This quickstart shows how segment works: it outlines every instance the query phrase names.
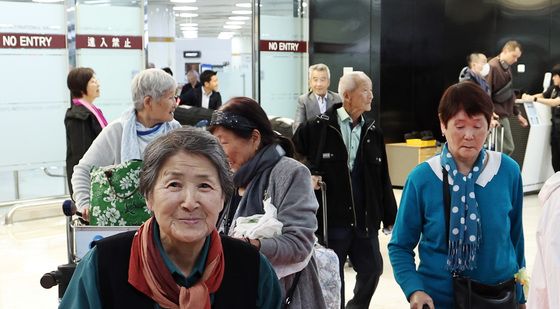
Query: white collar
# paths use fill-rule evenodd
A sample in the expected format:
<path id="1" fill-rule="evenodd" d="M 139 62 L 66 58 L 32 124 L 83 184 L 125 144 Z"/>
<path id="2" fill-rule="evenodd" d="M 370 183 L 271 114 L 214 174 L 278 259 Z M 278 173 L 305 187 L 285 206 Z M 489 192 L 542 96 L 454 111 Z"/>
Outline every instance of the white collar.
<path id="1" fill-rule="evenodd" d="M 479 185 L 484 188 L 493 178 L 498 172 L 501 164 L 502 153 L 493 151 L 487 151 L 488 156 L 488 160 L 483 170 L 480 174 L 475 183 Z M 439 154 L 431 158 L 426 161 L 430 166 L 432 170 L 441 181 L 443 178 L 441 162 L 441 158 Z M 449 178 L 451 181 L 452 183 L 452 178 Z"/>

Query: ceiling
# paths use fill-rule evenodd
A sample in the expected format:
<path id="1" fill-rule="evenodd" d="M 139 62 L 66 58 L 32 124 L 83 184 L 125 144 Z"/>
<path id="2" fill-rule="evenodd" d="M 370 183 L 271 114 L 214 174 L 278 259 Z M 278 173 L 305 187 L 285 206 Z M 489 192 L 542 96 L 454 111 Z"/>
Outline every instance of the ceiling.
<path id="1" fill-rule="evenodd" d="M 251 36 L 251 8 L 251 0 L 197 0 L 193 3 L 172 3 L 171 0 L 148 0 L 148 5 L 169 5 L 175 7 L 186 6 L 199 8 L 197 10 L 183 11 L 175 11 L 176 35 L 174 35 L 178 38 L 188 37 L 188 33 L 185 35 L 180 25 L 186 23 L 197 23 L 197 37 L 207 37 L 216 38 L 222 32 L 229 32 L 233 35 L 238 36 Z M 294 0 L 261 0 L 261 12 L 270 15 L 292 15 L 294 4 Z M 179 13 L 192 13 L 199 15 L 196 17 L 180 17 Z M 230 17 L 239 18 L 246 18 L 246 20 L 231 20 Z M 223 27 L 232 27 L 239 27 L 239 29 L 228 29 Z M 241 12 L 233 13 L 233 11 L 243 11 Z M 237 23 L 232 25 L 232 22 Z"/>
<path id="2" fill-rule="evenodd" d="M 231 35 L 238 36 L 251 36 L 251 8 L 251 0 L 147 0 L 148 6 L 153 5 L 164 6 L 170 8 L 182 6 L 196 7 L 196 10 L 182 11 L 174 10 L 175 14 L 175 38 L 182 38 L 187 37 L 183 31 L 181 24 L 188 23 L 196 23 L 196 37 L 215 38 L 222 32 L 230 32 Z M 262 15 L 291 16 L 294 10 L 294 3 L 301 3 L 305 8 L 309 0 L 260 0 L 260 10 Z M 137 6 L 140 0 L 70 0 L 79 3 L 104 6 L 109 5 Z M 57 3 L 65 1 L 65 0 L 10 0 L 17 2 L 38 2 Z M 227 24 L 233 21 L 231 17 L 237 18 L 242 16 L 248 19 L 239 22 L 235 25 Z M 180 17 L 179 13 L 193 13 L 199 15 L 195 17 Z M 226 26 L 239 26 L 239 29 L 228 29 L 223 27 Z M 233 13 L 233 11 L 245 11 L 245 14 Z M 190 3 L 176 3 L 171 1 L 182 2 L 193 1 Z M 66 2 L 68 6 L 68 0 Z"/>

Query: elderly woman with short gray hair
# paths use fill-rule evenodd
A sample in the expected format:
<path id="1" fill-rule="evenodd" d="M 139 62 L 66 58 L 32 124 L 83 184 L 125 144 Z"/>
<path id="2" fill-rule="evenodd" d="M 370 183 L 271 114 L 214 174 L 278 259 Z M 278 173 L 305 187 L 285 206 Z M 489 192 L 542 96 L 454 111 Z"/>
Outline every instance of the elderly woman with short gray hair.
<path id="1" fill-rule="evenodd" d="M 174 308 L 183 309 L 238 308 L 273 309 L 280 308 L 281 290 L 275 273 L 267 259 L 252 246 L 242 241 L 219 235 L 215 226 L 225 201 L 233 193 L 233 183 L 226 156 L 217 139 L 207 132 L 200 129 L 185 127 L 173 131 L 154 140 L 146 148 L 143 168 L 140 174 L 140 191 L 145 197 L 153 216 L 141 225 L 138 230 L 122 233 L 100 240 L 79 263 L 59 308 Z"/>
<path id="2" fill-rule="evenodd" d="M 118 119 L 110 123 L 98 136 L 78 164 L 74 168 L 74 173 L 72 177 L 72 185 L 74 189 L 73 198 L 78 208 L 86 218 L 90 205 L 90 172 L 93 167 L 102 167 L 142 158 L 145 149 L 149 142 L 160 136 L 165 134 L 172 130 L 181 126 L 173 117 L 176 106 L 175 95 L 176 82 L 170 75 L 160 69 L 147 69 L 136 75 L 132 81 L 131 89 L 134 106 Z"/>

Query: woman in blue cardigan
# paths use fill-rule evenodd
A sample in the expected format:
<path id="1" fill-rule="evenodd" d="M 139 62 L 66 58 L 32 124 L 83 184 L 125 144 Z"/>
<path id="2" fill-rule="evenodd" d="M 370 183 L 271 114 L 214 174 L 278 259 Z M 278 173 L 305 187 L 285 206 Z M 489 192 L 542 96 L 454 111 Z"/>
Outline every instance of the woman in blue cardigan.
<path id="1" fill-rule="evenodd" d="M 404 188 L 391 240 L 388 246 L 389 254 L 395 277 L 410 303 L 410 308 L 422 308 L 427 305 L 431 308 L 454 308 L 453 294 L 452 274 L 457 273 L 483 283 L 493 285 L 512 279 L 525 264 L 522 222 L 522 207 L 523 197 L 521 173 L 518 164 L 504 154 L 484 149 L 483 145 L 486 139 L 493 110 L 490 98 L 476 84 L 469 82 L 461 82 L 448 88 L 443 95 L 438 108 L 441 129 L 447 141 L 440 154 L 417 166 L 410 174 Z M 446 219 L 443 189 L 443 168 L 448 172 L 450 199 L 449 227 L 446 227 Z M 525 299 L 518 283 L 517 298 L 520 308 L 524 308 Z M 416 268 L 414 248 L 418 246 L 419 264 Z"/>

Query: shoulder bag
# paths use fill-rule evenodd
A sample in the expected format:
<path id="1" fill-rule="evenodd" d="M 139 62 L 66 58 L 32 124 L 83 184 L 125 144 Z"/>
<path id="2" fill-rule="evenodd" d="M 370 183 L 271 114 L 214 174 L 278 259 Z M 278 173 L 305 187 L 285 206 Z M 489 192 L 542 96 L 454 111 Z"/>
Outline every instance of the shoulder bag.
<path id="1" fill-rule="evenodd" d="M 91 173 L 90 204 L 90 224 L 101 226 L 139 226 L 151 216 L 150 212 L 147 208 L 145 200 L 139 191 L 139 176 L 142 165 L 142 160 L 132 160 L 120 164 L 103 167 L 93 167 Z"/>

